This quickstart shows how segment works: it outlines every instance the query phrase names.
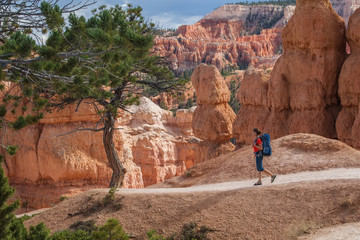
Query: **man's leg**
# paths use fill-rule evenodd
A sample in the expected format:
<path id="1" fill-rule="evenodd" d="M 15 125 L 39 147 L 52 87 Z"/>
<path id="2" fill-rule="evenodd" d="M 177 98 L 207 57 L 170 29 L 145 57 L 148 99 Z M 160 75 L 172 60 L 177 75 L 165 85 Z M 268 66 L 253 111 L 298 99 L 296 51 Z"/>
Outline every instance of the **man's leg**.
<path id="1" fill-rule="evenodd" d="M 259 180 L 261 183 L 262 179 L 262 172 L 261 171 L 257 172 L 259 173 Z"/>
<path id="2" fill-rule="evenodd" d="M 265 169 L 264 170 L 263 172 L 270 176 L 273 176 L 273 172 L 272 174 L 269 170 Z"/>

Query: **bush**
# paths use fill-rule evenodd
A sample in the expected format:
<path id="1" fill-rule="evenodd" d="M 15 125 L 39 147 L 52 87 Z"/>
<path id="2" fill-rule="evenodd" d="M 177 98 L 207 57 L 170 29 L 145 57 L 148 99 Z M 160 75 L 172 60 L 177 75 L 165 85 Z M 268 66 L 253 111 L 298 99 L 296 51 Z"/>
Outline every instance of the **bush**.
<path id="1" fill-rule="evenodd" d="M 110 188 L 108 193 L 103 199 L 103 203 L 106 207 L 109 204 L 114 202 L 115 200 L 115 194 L 117 190 L 116 188 Z"/>
<path id="2" fill-rule="evenodd" d="M 65 200 L 69 198 L 66 196 L 61 196 L 60 199 L 60 201 L 64 201 Z"/>
<path id="3" fill-rule="evenodd" d="M 207 226 L 201 226 L 199 227 L 197 223 L 193 222 L 188 223 L 190 224 L 185 224 L 182 228 L 182 230 L 180 234 L 179 239 L 184 240 L 208 240 L 207 234 L 210 232 L 211 232 L 215 231 L 211 229 L 206 227 Z"/>
<path id="4" fill-rule="evenodd" d="M 126 233 L 122 228 L 122 227 L 119 223 L 118 219 L 113 218 L 109 218 L 106 223 L 102 226 L 98 227 L 98 229 L 92 233 L 92 236 L 94 240 L 101 240 L 105 239 L 110 240 L 128 240 L 129 238 Z"/>
<path id="5" fill-rule="evenodd" d="M 148 232 L 147 235 L 149 240 L 166 240 L 166 238 L 165 238 L 161 235 L 160 235 L 155 231 L 157 230 L 152 230 Z"/>
<path id="6" fill-rule="evenodd" d="M 29 231 L 29 235 L 27 236 L 26 240 L 46 240 L 50 239 L 50 232 L 46 227 L 44 223 L 41 223 L 35 226 L 31 226 Z"/>
<path id="7" fill-rule="evenodd" d="M 62 231 L 54 233 L 50 239 L 51 240 L 91 240 L 91 233 L 87 232 L 88 231 L 81 230 L 73 231 L 65 230 L 63 231 Z"/>
<path id="8" fill-rule="evenodd" d="M 97 229 L 96 228 L 94 220 L 89 220 L 87 221 L 79 221 L 72 224 L 69 228 L 73 230 L 74 231 L 80 231 L 78 230 L 84 231 L 90 233 Z"/>

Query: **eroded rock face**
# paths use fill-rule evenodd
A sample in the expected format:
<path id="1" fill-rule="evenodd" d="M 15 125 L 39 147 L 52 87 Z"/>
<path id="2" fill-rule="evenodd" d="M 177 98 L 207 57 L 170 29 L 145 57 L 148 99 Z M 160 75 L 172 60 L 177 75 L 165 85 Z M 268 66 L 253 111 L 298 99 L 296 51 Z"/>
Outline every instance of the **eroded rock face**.
<path id="1" fill-rule="evenodd" d="M 182 71 L 195 68 L 198 64 L 203 63 L 216 65 L 219 68 L 223 68 L 228 65 L 232 65 L 236 64 L 241 67 L 250 64 L 259 68 L 268 67 L 273 67 L 276 61 L 280 57 L 281 47 L 281 32 L 283 28 L 295 12 L 295 6 L 290 6 L 283 7 L 276 5 L 264 5 L 246 6 L 238 4 L 229 4 L 218 7 L 215 11 L 208 14 L 201 20 L 193 25 L 184 25 L 179 27 L 174 36 L 160 37 L 156 38 L 155 50 L 164 56 L 168 56 L 174 70 Z M 330 2 L 337 13 L 344 18 L 346 25 L 349 17 L 360 5 L 360 0 L 331 0 Z M 243 36 L 246 32 L 247 36 Z"/>
<path id="2" fill-rule="evenodd" d="M 142 97 L 139 106 L 134 105 L 128 109 L 135 114 L 125 113 L 119 120 L 118 125 L 123 126 L 121 131 L 123 139 L 122 148 L 123 146 L 122 156 L 122 160 L 133 162 L 140 167 L 143 181 L 143 187 L 157 183 L 171 177 L 181 175 L 190 167 L 193 166 L 195 159 L 195 154 L 199 140 L 193 137 L 191 129 L 192 116 L 195 108 L 187 110 L 183 109 L 177 112 L 175 119 L 172 115 L 172 112 L 164 110 L 155 104 L 149 99 Z"/>
<path id="3" fill-rule="evenodd" d="M 19 150 L 16 155 L 12 157 L 6 156 L 4 167 L 12 185 L 28 187 L 19 187 L 18 194 L 24 201 L 28 199 L 31 208 L 47 207 L 59 201 L 61 195 L 65 195 L 95 187 L 107 187 L 112 173 L 107 160 L 102 141 L 102 132 L 96 132 L 84 131 L 67 134 L 80 127 L 87 128 L 92 128 L 96 125 L 98 116 L 92 115 L 87 122 L 82 117 L 86 115 L 85 106 L 80 108 L 78 113 L 73 112 L 69 109 L 64 109 L 64 113 L 52 113 L 45 117 L 40 124 L 31 126 L 15 132 L 8 132 L 6 140 L 10 143 L 19 146 Z M 127 171 L 123 184 L 125 188 L 141 188 L 164 180 L 173 176 L 180 175 L 193 165 L 195 160 L 195 154 L 199 140 L 193 137 L 191 125 L 194 108 L 189 110 L 181 110 L 174 119 L 172 112 L 163 110 L 147 98 L 140 98 L 140 106 L 131 106 L 128 110 L 134 114 L 125 112 L 119 117 L 117 125 L 120 129 L 115 133 L 114 138 L 115 147 Z M 26 190 L 38 188 L 36 196 Z"/>
<path id="4" fill-rule="evenodd" d="M 219 68 L 223 68 L 230 65 L 237 65 L 245 68 L 249 64 L 255 65 L 260 67 L 264 66 L 268 67 L 273 65 L 280 53 L 281 43 L 281 30 L 287 21 L 289 16 L 288 11 L 291 7 L 287 7 L 285 12 L 283 7 L 276 5 L 246 6 L 235 4 L 233 5 L 225 5 L 208 14 L 201 20 L 193 25 L 184 25 L 179 27 L 174 36 L 168 37 L 159 37 L 155 39 L 155 44 L 154 48 L 157 53 L 168 57 L 172 64 L 174 70 L 182 71 L 194 68 L 201 63 L 217 66 Z"/>
<path id="5" fill-rule="evenodd" d="M 346 24 L 348 23 L 350 17 L 355 11 L 357 9 L 360 7 L 360 0 L 333 0 L 329 1 L 331 2 L 334 9 L 339 15 L 343 17 Z"/>
<path id="6" fill-rule="evenodd" d="M 360 60 L 360 9 L 358 9 L 350 18 L 346 34 L 346 38 L 351 48 L 351 53 L 344 63 L 339 78 L 339 88 L 338 93 L 341 100 L 342 109 L 336 121 L 336 129 L 340 140 L 352 146 L 359 148 L 360 144 L 359 134 L 360 134 L 360 83 L 360 70 L 359 66 Z"/>
<path id="7" fill-rule="evenodd" d="M 203 63 L 211 65 L 215 65 L 219 68 L 224 68 L 230 65 L 236 65 L 244 67 L 250 64 L 258 66 L 264 66 L 273 65 L 275 55 L 280 51 L 281 41 L 281 29 L 263 29 L 259 35 L 240 36 L 235 40 L 231 40 L 227 39 L 227 41 L 216 39 L 204 39 L 200 36 L 191 38 L 186 38 L 181 36 L 161 38 L 159 37 L 155 39 L 155 44 L 154 49 L 159 55 L 167 56 L 171 64 L 172 69 L 179 71 L 182 71 L 195 68 L 198 64 Z M 195 33 L 189 35 L 191 36 L 195 35 L 197 31 L 191 31 Z M 201 32 L 204 30 L 198 30 Z"/>
<path id="8" fill-rule="evenodd" d="M 271 77 L 267 84 L 254 83 L 253 88 L 260 90 L 262 96 L 256 102 L 248 101 L 248 96 L 240 97 L 244 103 L 246 107 L 241 109 L 235 122 L 234 132 L 240 142 L 251 142 L 251 128 L 257 127 L 270 133 L 274 138 L 298 132 L 313 133 L 331 138 L 336 137 L 336 132 L 334 127 L 336 118 L 339 111 L 339 102 L 337 98 L 337 78 L 345 57 L 345 24 L 342 18 L 336 14 L 328 0 L 298 0 L 295 13 L 283 31 L 282 36 L 284 51 L 283 55 L 279 58 L 272 72 Z M 252 120 L 247 116 L 244 120 L 245 111 L 262 113 Z"/>
<path id="9" fill-rule="evenodd" d="M 237 94 L 237 98 L 241 104 L 241 108 L 237 115 L 235 122 L 234 121 L 233 131 L 238 143 L 242 143 L 249 142 L 251 137 L 253 137 L 252 128 L 261 128 L 264 124 L 264 120 L 266 121 L 270 112 L 269 109 L 266 108 L 268 100 L 268 83 L 270 79 L 270 71 L 265 71 L 251 67 L 245 72 L 242 83 Z"/>
<path id="10" fill-rule="evenodd" d="M 203 149 L 204 148 L 206 153 L 213 152 L 210 157 L 217 157 L 216 152 L 223 153 L 223 151 L 217 151 L 218 148 L 225 148 L 220 145 L 232 145 L 228 142 L 232 137 L 232 125 L 236 116 L 228 103 L 230 99 L 230 92 L 223 78 L 216 67 L 213 65 L 209 66 L 201 63 L 195 70 L 191 78 L 192 83 L 195 89 L 197 98 L 197 107 L 194 112 L 192 124 L 193 131 L 195 136 L 205 141 Z M 224 147 L 227 149 L 234 149 L 234 145 L 233 147 Z M 206 157 L 206 154 L 201 154 L 201 155 Z M 201 158 L 200 156 L 197 161 Z"/>
<path id="11" fill-rule="evenodd" d="M 268 67 L 273 67 L 276 61 L 280 57 L 281 51 L 281 31 L 295 12 L 295 6 L 289 6 L 283 7 L 276 5 L 264 5 L 246 6 L 238 4 L 227 4 L 218 8 L 193 25 L 184 25 L 179 27 L 174 36 L 160 37 L 156 38 L 154 50 L 163 55 L 168 57 L 172 64 L 174 70 L 182 71 L 195 68 L 198 64 L 203 63 L 215 65 L 219 68 L 223 68 L 228 65 L 236 65 L 243 67 L 249 64 L 259 68 Z M 344 18 L 346 25 L 349 17 L 360 5 L 360 0 L 331 0 L 330 2 L 337 13 Z"/>

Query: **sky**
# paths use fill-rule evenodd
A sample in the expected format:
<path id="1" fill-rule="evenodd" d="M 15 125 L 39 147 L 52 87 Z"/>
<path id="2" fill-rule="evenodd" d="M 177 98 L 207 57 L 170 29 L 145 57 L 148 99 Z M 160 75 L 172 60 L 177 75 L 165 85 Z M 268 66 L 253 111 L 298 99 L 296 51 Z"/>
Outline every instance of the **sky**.
<path id="1" fill-rule="evenodd" d="M 181 25 L 191 25 L 202 19 L 207 14 L 213 11 L 218 7 L 226 4 L 239 2 L 242 0 L 233 0 L 235 1 L 227 0 L 97 0 L 97 3 L 88 10 L 82 10 L 80 14 L 87 16 L 90 16 L 90 9 L 94 8 L 97 6 L 106 5 L 110 7 L 115 5 L 126 6 L 128 2 L 135 6 L 140 6 L 144 9 L 142 13 L 145 18 L 157 24 L 161 28 L 175 28 L 175 29 Z M 70 1 L 68 0 L 59 0 L 60 5 Z M 257 1 L 255 0 L 247 0 L 250 1 Z M 86 0 L 80 0 L 83 2 Z"/>

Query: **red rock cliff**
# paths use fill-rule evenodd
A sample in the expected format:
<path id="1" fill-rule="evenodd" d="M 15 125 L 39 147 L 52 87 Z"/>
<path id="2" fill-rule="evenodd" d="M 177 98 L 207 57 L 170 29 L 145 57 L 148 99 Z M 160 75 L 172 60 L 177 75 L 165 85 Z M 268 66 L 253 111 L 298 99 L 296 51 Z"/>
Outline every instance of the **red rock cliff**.
<path id="1" fill-rule="evenodd" d="M 59 201 L 61 195 L 70 195 L 79 191 L 96 187 L 107 187 L 112 173 L 107 160 L 102 141 L 102 133 L 85 131 L 73 132 L 78 127 L 93 128 L 98 119 L 95 112 L 88 112 L 88 105 L 80 105 L 80 108 L 76 114 L 72 106 L 62 111 L 47 115 L 40 123 L 15 132 L 8 130 L 5 138 L 7 143 L 20 146 L 17 154 L 11 157 L 6 155 L 4 168 L 5 168 L 11 184 L 17 188 L 16 194 L 21 197 L 22 201 L 29 200 L 29 208 L 36 208 L 47 207 Z M 193 109 L 187 110 L 179 110 L 176 117 L 173 117 L 172 112 L 163 110 L 149 99 L 141 98 L 139 106 L 132 106 L 128 109 L 134 114 L 124 112 L 119 118 L 117 124 L 119 128 L 114 137 L 115 147 L 127 171 L 123 184 L 125 188 L 140 188 L 157 183 L 173 176 L 181 175 L 194 164 L 198 139 L 193 137 L 191 126 Z"/>
<path id="2" fill-rule="evenodd" d="M 241 108 L 234 125 L 234 132 L 240 142 L 251 142 L 251 128 L 258 127 L 270 133 L 274 138 L 298 132 L 313 133 L 332 138 L 336 137 L 335 121 L 340 108 L 340 104 L 337 98 L 337 79 L 345 57 L 345 24 L 342 18 L 336 14 L 328 0 L 298 0 L 295 13 L 283 31 L 282 35 L 284 52 L 275 65 L 268 82 L 249 83 L 256 90 L 253 94 L 257 96 L 255 101 L 250 100 L 251 94 L 247 93 L 242 103 L 246 107 Z M 254 113 L 258 113 L 255 119 L 243 117 Z M 242 84 L 241 89 L 247 86 Z"/>
<path id="3" fill-rule="evenodd" d="M 283 7 L 272 5 L 254 6 L 232 5 L 224 5 L 206 16 L 194 25 L 184 25 L 179 27 L 174 36 L 170 37 L 158 37 L 155 41 L 155 51 L 169 58 L 172 63 L 172 69 L 180 71 L 193 68 L 201 63 L 210 64 L 222 68 L 228 65 L 234 65 L 245 67 L 250 64 L 258 66 L 263 64 L 267 65 L 271 65 L 278 56 L 274 58 L 280 51 L 281 41 L 281 30 L 291 14 L 283 14 L 289 11 L 289 6 L 285 11 Z"/>
<path id="4" fill-rule="evenodd" d="M 337 118 L 336 127 L 339 139 L 352 146 L 360 148 L 360 141 L 359 137 L 360 133 L 360 70 L 359 66 L 360 62 L 360 8 L 350 17 L 346 34 L 346 38 L 351 48 L 351 53 L 344 63 L 343 67 L 342 67 L 339 79 L 339 88 L 338 93 L 341 100 L 342 110 Z"/>
<path id="5" fill-rule="evenodd" d="M 259 5 L 247 6 L 236 4 L 228 4 L 220 7 L 214 11 L 208 14 L 201 20 L 193 25 L 181 25 L 172 37 L 158 37 L 155 41 L 155 48 L 156 52 L 168 57 L 172 63 L 172 68 L 181 72 L 188 69 L 194 69 L 198 64 L 203 63 L 216 65 L 219 69 L 229 65 L 236 65 L 244 68 L 250 64 L 260 68 L 264 67 L 273 67 L 281 52 L 281 31 L 294 13 L 296 7 L 292 6 L 283 7 L 274 5 Z M 330 0 L 331 3 L 338 14 L 344 18 L 346 25 L 349 17 L 360 5 L 360 0 Z"/>

